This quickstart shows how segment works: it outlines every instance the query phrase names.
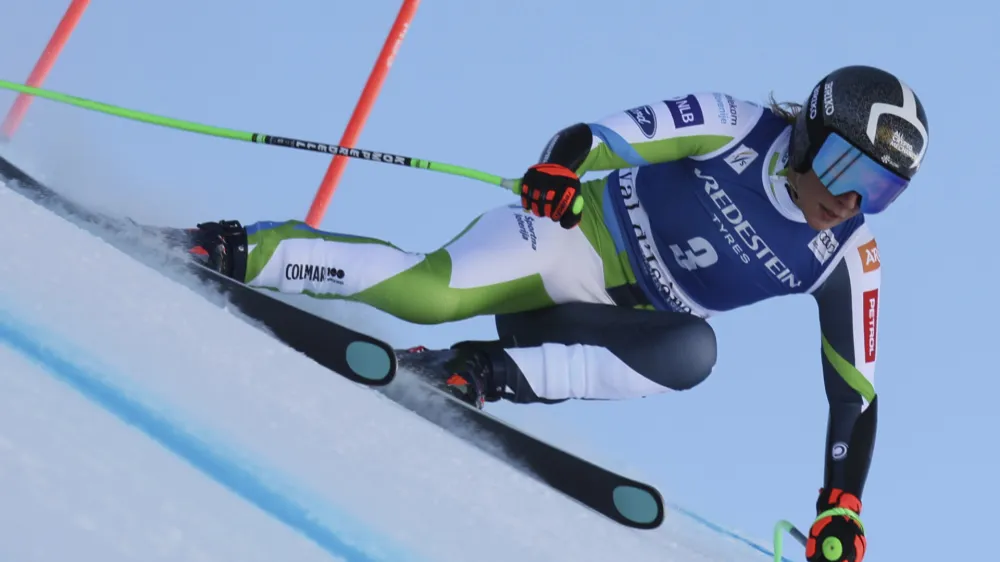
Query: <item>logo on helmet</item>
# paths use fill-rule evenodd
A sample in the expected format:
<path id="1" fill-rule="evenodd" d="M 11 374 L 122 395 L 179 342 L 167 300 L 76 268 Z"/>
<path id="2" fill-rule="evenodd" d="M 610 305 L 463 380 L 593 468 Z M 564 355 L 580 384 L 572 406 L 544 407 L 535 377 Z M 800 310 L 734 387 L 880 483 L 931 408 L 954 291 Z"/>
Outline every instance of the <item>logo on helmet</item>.
<path id="1" fill-rule="evenodd" d="M 911 159 L 915 161 L 918 159 L 918 155 L 914 152 L 913 145 L 908 141 L 904 137 L 899 131 L 893 131 L 889 145 L 894 149 Z"/>
<path id="2" fill-rule="evenodd" d="M 906 156 L 912 159 L 909 168 L 914 170 L 918 168 L 927 149 L 928 135 L 926 128 L 917 115 L 917 106 L 914 93 L 908 86 L 900 81 L 899 83 L 902 91 L 903 103 L 902 107 L 880 102 L 873 103 L 870 112 L 867 128 L 868 139 L 874 144 L 876 142 L 879 120 L 884 115 L 893 115 L 901 118 L 911 125 L 921 138 L 921 145 L 919 153 L 914 153 L 911 143 L 902 138 L 902 134 L 897 131 L 893 133 L 890 146 Z"/>
<path id="3" fill-rule="evenodd" d="M 824 114 L 828 117 L 834 114 L 833 89 L 833 81 L 828 81 L 824 86 L 823 102 L 824 106 Z"/>

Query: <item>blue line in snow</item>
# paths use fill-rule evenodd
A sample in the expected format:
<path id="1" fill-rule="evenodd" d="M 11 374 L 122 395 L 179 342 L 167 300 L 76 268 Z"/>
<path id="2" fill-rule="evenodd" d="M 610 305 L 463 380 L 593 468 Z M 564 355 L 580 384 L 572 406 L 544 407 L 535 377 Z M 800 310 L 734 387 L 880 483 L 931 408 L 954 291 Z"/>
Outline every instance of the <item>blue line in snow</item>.
<path id="1" fill-rule="evenodd" d="M 675 504 L 669 506 L 669 509 L 680 512 L 687 517 L 717 533 L 736 540 L 745 544 L 751 548 L 769 556 L 772 560 L 774 557 L 774 552 L 758 544 L 751 540 L 736 534 L 700 516 L 695 513 L 680 506 Z M 794 562 L 783 555 L 782 560 L 786 562 Z M 793 540 L 789 539 L 785 542 L 790 542 L 797 545 Z"/>
<path id="2" fill-rule="evenodd" d="M 235 461 L 216 451 L 169 419 L 165 419 L 113 386 L 103 381 L 103 377 L 74 363 L 40 341 L 34 339 L 10 323 L 6 315 L 0 315 L 0 340 L 44 367 L 48 372 L 124 422 L 138 429 L 226 488 L 306 537 L 330 554 L 354 562 L 367 562 L 374 559 L 340 539 L 337 534 L 316 521 L 316 516 L 290 498 L 271 488 Z"/>

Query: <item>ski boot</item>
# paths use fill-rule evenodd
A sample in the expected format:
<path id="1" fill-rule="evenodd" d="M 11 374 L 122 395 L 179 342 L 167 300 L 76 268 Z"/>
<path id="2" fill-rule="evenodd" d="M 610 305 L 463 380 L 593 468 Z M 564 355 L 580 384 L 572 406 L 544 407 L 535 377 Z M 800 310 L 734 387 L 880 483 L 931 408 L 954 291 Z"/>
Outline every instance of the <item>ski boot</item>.
<path id="1" fill-rule="evenodd" d="M 169 244 L 179 246 L 202 265 L 241 282 L 245 281 L 248 248 L 246 231 L 238 220 L 200 223 L 195 228 L 177 229 L 161 229 L 161 233 Z"/>
<path id="2" fill-rule="evenodd" d="M 505 384 L 505 379 L 501 362 L 494 361 L 489 352 L 471 342 L 462 342 L 444 350 L 430 350 L 423 346 L 410 348 L 400 353 L 400 366 L 411 370 L 433 386 L 447 392 L 459 400 L 476 408 L 482 410 L 486 402 L 494 402 L 501 399 Z"/>

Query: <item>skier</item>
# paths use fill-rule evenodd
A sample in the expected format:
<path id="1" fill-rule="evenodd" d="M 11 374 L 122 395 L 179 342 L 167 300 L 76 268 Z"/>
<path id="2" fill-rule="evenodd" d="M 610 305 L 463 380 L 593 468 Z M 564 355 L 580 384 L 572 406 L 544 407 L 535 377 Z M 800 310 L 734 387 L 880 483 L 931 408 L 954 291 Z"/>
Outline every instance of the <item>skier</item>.
<path id="1" fill-rule="evenodd" d="M 521 179 L 520 202 L 490 210 L 474 219 L 459 235 L 432 253 L 405 251 L 383 240 L 316 230 L 297 220 L 243 224 L 237 221 L 206 222 L 192 230 L 192 251 L 217 270 L 251 286 L 361 302 L 413 323 L 435 324 L 494 314 L 499 338 L 491 341 L 465 341 L 443 350 L 412 349 L 399 351 L 401 365 L 423 373 L 477 408 L 495 400 L 554 403 L 569 399 L 622 399 L 693 388 L 709 375 L 716 361 L 716 339 L 707 317 L 782 295 L 809 294 L 818 302 L 822 372 L 829 405 L 824 478 L 807 548 L 808 561 L 862 561 L 867 543 L 859 513 L 876 435 L 877 396 L 873 387 L 880 292 L 880 255 L 864 215 L 883 212 L 909 184 L 927 152 L 928 127 L 924 109 L 914 92 L 890 72 L 867 66 L 848 66 L 827 74 L 801 103 L 752 103 L 721 93 L 695 93 L 629 109 L 593 123 L 577 123 L 557 133 Z M 606 176 L 582 182 L 579 177 L 592 171 L 610 171 Z"/>

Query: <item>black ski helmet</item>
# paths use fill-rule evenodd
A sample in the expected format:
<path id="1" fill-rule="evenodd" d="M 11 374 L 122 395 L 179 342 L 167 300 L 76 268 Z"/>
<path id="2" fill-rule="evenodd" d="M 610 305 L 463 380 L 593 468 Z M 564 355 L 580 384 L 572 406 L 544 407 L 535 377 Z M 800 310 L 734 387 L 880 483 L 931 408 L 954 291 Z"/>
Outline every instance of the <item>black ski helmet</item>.
<path id="1" fill-rule="evenodd" d="M 855 65 L 840 68 L 827 75 L 814 87 L 798 115 L 794 124 L 790 142 L 790 168 L 803 174 L 811 168 L 817 153 L 830 133 L 835 133 L 884 167 L 907 181 L 915 175 L 926 153 L 929 137 L 927 120 L 923 105 L 912 89 L 891 73 L 871 66 Z"/>

